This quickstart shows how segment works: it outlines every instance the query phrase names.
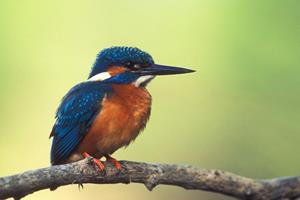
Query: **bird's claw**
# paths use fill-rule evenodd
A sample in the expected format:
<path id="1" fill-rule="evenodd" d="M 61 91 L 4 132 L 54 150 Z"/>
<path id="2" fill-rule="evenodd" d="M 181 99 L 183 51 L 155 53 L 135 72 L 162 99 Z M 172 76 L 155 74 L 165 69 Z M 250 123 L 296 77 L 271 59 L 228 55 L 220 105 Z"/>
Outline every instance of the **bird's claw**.
<path id="1" fill-rule="evenodd" d="M 107 155 L 109 154 L 105 155 L 107 161 L 112 163 L 115 167 L 116 169 L 121 170 L 122 168 L 122 166 L 120 162 L 113 158 L 109 155 Z"/>
<path id="2" fill-rule="evenodd" d="M 86 152 L 84 152 L 83 155 L 86 159 L 88 157 L 92 158 L 93 163 L 97 166 L 100 171 L 104 171 L 105 170 L 105 166 L 100 160 L 93 157 L 89 154 Z"/>

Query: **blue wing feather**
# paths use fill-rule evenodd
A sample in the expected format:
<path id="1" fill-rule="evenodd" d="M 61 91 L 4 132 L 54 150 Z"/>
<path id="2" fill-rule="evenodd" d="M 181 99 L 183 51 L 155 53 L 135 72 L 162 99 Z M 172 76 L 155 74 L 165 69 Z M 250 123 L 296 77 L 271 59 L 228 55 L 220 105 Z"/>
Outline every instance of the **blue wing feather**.
<path id="1" fill-rule="evenodd" d="M 85 136 L 98 113 L 100 112 L 101 108 L 101 103 L 104 97 L 110 93 L 112 89 L 109 85 L 99 82 L 85 82 L 77 85 L 70 90 L 63 99 L 57 111 L 56 116 L 56 121 L 52 130 L 51 136 L 54 136 L 51 151 L 51 162 L 53 165 L 62 163 L 69 157 L 79 144 Z"/>

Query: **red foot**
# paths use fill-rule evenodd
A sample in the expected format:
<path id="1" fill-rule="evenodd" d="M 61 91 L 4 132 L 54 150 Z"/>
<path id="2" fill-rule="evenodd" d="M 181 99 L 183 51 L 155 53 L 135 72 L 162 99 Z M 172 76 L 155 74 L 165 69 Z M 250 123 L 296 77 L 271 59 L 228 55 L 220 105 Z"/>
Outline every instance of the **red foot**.
<path id="1" fill-rule="evenodd" d="M 112 163 L 118 170 L 122 169 L 122 167 L 120 163 L 120 161 L 119 163 L 116 159 L 112 158 L 109 154 L 106 154 L 105 157 L 107 161 Z"/>
<path id="2" fill-rule="evenodd" d="M 93 159 L 94 164 L 101 170 L 99 171 L 103 171 L 105 168 L 104 164 L 98 159 L 97 159 L 93 157 L 89 154 L 86 152 L 84 152 L 83 155 L 85 158 L 90 157 L 94 158 Z"/>

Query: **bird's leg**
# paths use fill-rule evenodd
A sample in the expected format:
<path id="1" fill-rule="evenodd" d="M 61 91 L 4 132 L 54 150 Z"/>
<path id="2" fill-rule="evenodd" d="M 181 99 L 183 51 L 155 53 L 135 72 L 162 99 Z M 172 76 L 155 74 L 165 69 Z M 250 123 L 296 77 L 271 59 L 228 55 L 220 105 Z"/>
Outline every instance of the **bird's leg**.
<path id="1" fill-rule="evenodd" d="M 119 171 L 122 167 L 120 163 L 121 162 L 119 162 L 115 159 L 110 156 L 109 154 L 106 154 L 104 155 L 107 161 L 112 163 Z"/>
<path id="2" fill-rule="evenodd" d="M 89 154 L 86 152 L 85 151 L 82 155 L 84 156 L 82 157 L 88 158 L 86 157 L 91 157 L 92 158 L 94 163 L 100 170 L 101 171 L 103 171 L 105 168 L 104 164 L 98 159 L 97 159 L 93 157 Z"/>

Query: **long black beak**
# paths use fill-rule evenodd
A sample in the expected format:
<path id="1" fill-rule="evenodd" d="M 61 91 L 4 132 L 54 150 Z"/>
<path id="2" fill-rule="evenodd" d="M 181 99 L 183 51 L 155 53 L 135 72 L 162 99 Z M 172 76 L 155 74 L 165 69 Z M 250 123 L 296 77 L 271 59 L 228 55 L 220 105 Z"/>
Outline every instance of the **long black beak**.
<path id="1" fill-rule="evenodd" d="M 139 71 L 142 75 L 166 75 L 177 74 L 188 73 L 195 72 L 194 70 L 186 69 L 187 68 L 175 67 L 167 66 L 155 64 L 152 65 L 147 67 L 146 67 Z"/>

